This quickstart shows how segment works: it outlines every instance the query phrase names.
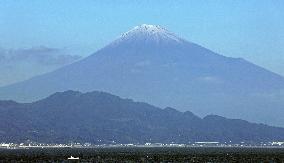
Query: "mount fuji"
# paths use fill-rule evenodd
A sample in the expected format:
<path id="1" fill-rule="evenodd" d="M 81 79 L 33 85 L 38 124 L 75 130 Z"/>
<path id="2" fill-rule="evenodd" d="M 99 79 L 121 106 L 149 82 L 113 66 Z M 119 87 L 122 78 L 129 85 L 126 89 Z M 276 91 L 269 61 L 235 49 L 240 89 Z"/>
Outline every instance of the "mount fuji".
<path id="1" fill-rule="evenodd" d="M 272 125 L 284 126 L 284 78 L 281 76 L 240 58 L 236 58 L 226 57 L 211 51 L 203 47 L 185 40 L 177 36 L 173 33 L 159 26 L 153 25 L 140 25 L 125 33 L 115 40 L 95 53 L 77 62 L 71 64 L 49 73 L 37 76 L 25 81 L 0 88 L 0 99 L 11 99 L 23 102 L 28 102 L 37 100 L 59 91 L 74 90 L 85 92 L 96 90 L 108 92 L 126 98 L 131 98 L 140 101 L 144 101 L 160 107 L 170 106 L 183 111 L 189 110 L 200 116 L 204 116 L 210 114 L 215 114 L 231 118 L 239 118 L 255 122 L 266 123 Z"/>

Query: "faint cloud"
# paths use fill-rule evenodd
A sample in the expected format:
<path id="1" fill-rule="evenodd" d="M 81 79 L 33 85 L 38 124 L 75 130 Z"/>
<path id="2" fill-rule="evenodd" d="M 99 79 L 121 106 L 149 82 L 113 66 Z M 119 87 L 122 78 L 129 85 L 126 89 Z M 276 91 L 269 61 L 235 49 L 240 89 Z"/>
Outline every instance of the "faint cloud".
<path id="1" fill-rule="evenodd" d="M 275 102 L 279 101 L 283 102 L 284 100 L 284 90 L 282 89 L 280 90 L 279 90 L 267 93 L 253 93 L 249 94 L 249 96 L 254 97 L 256 97 L 262 99 L 268 99 Z"/>
<path id="2" fill-rule="evenodd" d="M 31 62 L 46 65 L 63 65 L 71 63 L 81 58 L 80 56 L 67 54 L 66 53 L 64 49 L 52 48 L 47 47 L 43 46 L 38 46 L 40 47 L 35 47 L 27 49 L 11 49 L 7 50 L 1 49 L 0 52 L 0 62 L 9 62 L 7 63 L 16 62 Z"/>
<path id="3" fill-rule="evenodd" d="M 65 49 L 51 48 L 43 46 L 30 48 L 22 49 L 6 49 L 0 48 L 0 86 L 8 85 L 17 82 L 25 80 L 30 78 L 34 76 L 49 72 L 68 64 L 72 63 L 80 59 L 82 57 L 75 55 L 71 55 L 67 53 Z"/>
<path id="4" fill-rule="evenodd" d="M 133 68 L 133 69 L 130 70 L 130 72 L 134 74 L 141 73 L 142 71 L 138 69 Z"/>
<path id="5" fill-rule="evenodd" d="M 151 61 L 147 60 L 139 62 L 138 62 L 134 65 L 137 67 L 145 67 L 151 65 Z"/>
<path id="6" fill-rule="evenodd" d="M 223 80 L 217 77 L 213 76 L 204 76 L 197 78 L 197 80 L 210 83 L 214 83 L 219 84 L 223 83 Z"/>

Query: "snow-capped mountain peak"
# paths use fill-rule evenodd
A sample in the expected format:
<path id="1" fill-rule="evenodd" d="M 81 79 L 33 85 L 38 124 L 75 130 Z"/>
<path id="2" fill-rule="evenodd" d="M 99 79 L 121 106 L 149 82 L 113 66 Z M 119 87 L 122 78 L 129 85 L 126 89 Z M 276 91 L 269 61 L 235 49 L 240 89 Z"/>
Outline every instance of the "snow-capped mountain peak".
<path id="1" fill-rule="evenodd" d="M 123 33 L 116 41 L 114 41 L 115 44 L 120 42 L 123 41 L 129 41 L 133 42 L 138 41 L 144 41 L 153 43 L 168 42 L 174 42 L 178 43 L 183 42 L 183 39 L 180 38 L 173 33 L 162 27 L 158 25 L 153 25 L 143 24 L 133 28 L 127 32 Z"/>
<path id="2" fill-rule="evenodd" d="M 133 29 L 128 32 L 125 33 L 135 32 L 150 33 L 154 34 L 155 33 L 168 33 L 168 31 L 164 28 L 158 25 L 153 25 L 144 24 L 137 26 L 133 28 Z"/>

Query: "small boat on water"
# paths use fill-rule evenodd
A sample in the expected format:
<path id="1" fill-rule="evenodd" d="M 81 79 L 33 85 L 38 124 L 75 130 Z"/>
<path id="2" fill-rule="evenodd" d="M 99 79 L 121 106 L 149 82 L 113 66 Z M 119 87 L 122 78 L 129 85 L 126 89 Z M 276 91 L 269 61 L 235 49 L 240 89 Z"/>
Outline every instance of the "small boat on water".
<path id="1" fill-rule="evenodd" d="M 70 160 L 79 160 L 79 157 L 75 157 L 71 156 L 67 159 Z"/>

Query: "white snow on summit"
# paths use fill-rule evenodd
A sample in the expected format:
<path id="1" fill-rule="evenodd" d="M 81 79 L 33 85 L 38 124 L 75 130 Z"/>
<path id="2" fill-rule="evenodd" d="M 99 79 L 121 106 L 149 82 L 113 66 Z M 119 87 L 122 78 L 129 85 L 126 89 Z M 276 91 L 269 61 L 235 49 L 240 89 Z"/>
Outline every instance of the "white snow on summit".
<path id="1" fill-rule="evenodd" d="M 117 43 L 123 41 L 151 41 L 157 43 L 164 41 L 168 42 L 171 41 L 178 43 L 180 43 L 184 41 L 184 40 L 180 38 L 173 33 L 162 27 L 158 25 L 153 25 L 143 24 L 138 26 L 137 26 L 127 32 L 122 34 L 114 43 Z"/>
<path id="2" fill-rule="evenodd" d="M 127 35 L 127 34 L 136 32 L 145 33 L 153 34 L 158 33 L 169 33 L 166 29 L 158 25 L 152 25 L 142 24 L 142 25 L 134 27 L 133 29 L 123 34 L 123 36 Z"/>

